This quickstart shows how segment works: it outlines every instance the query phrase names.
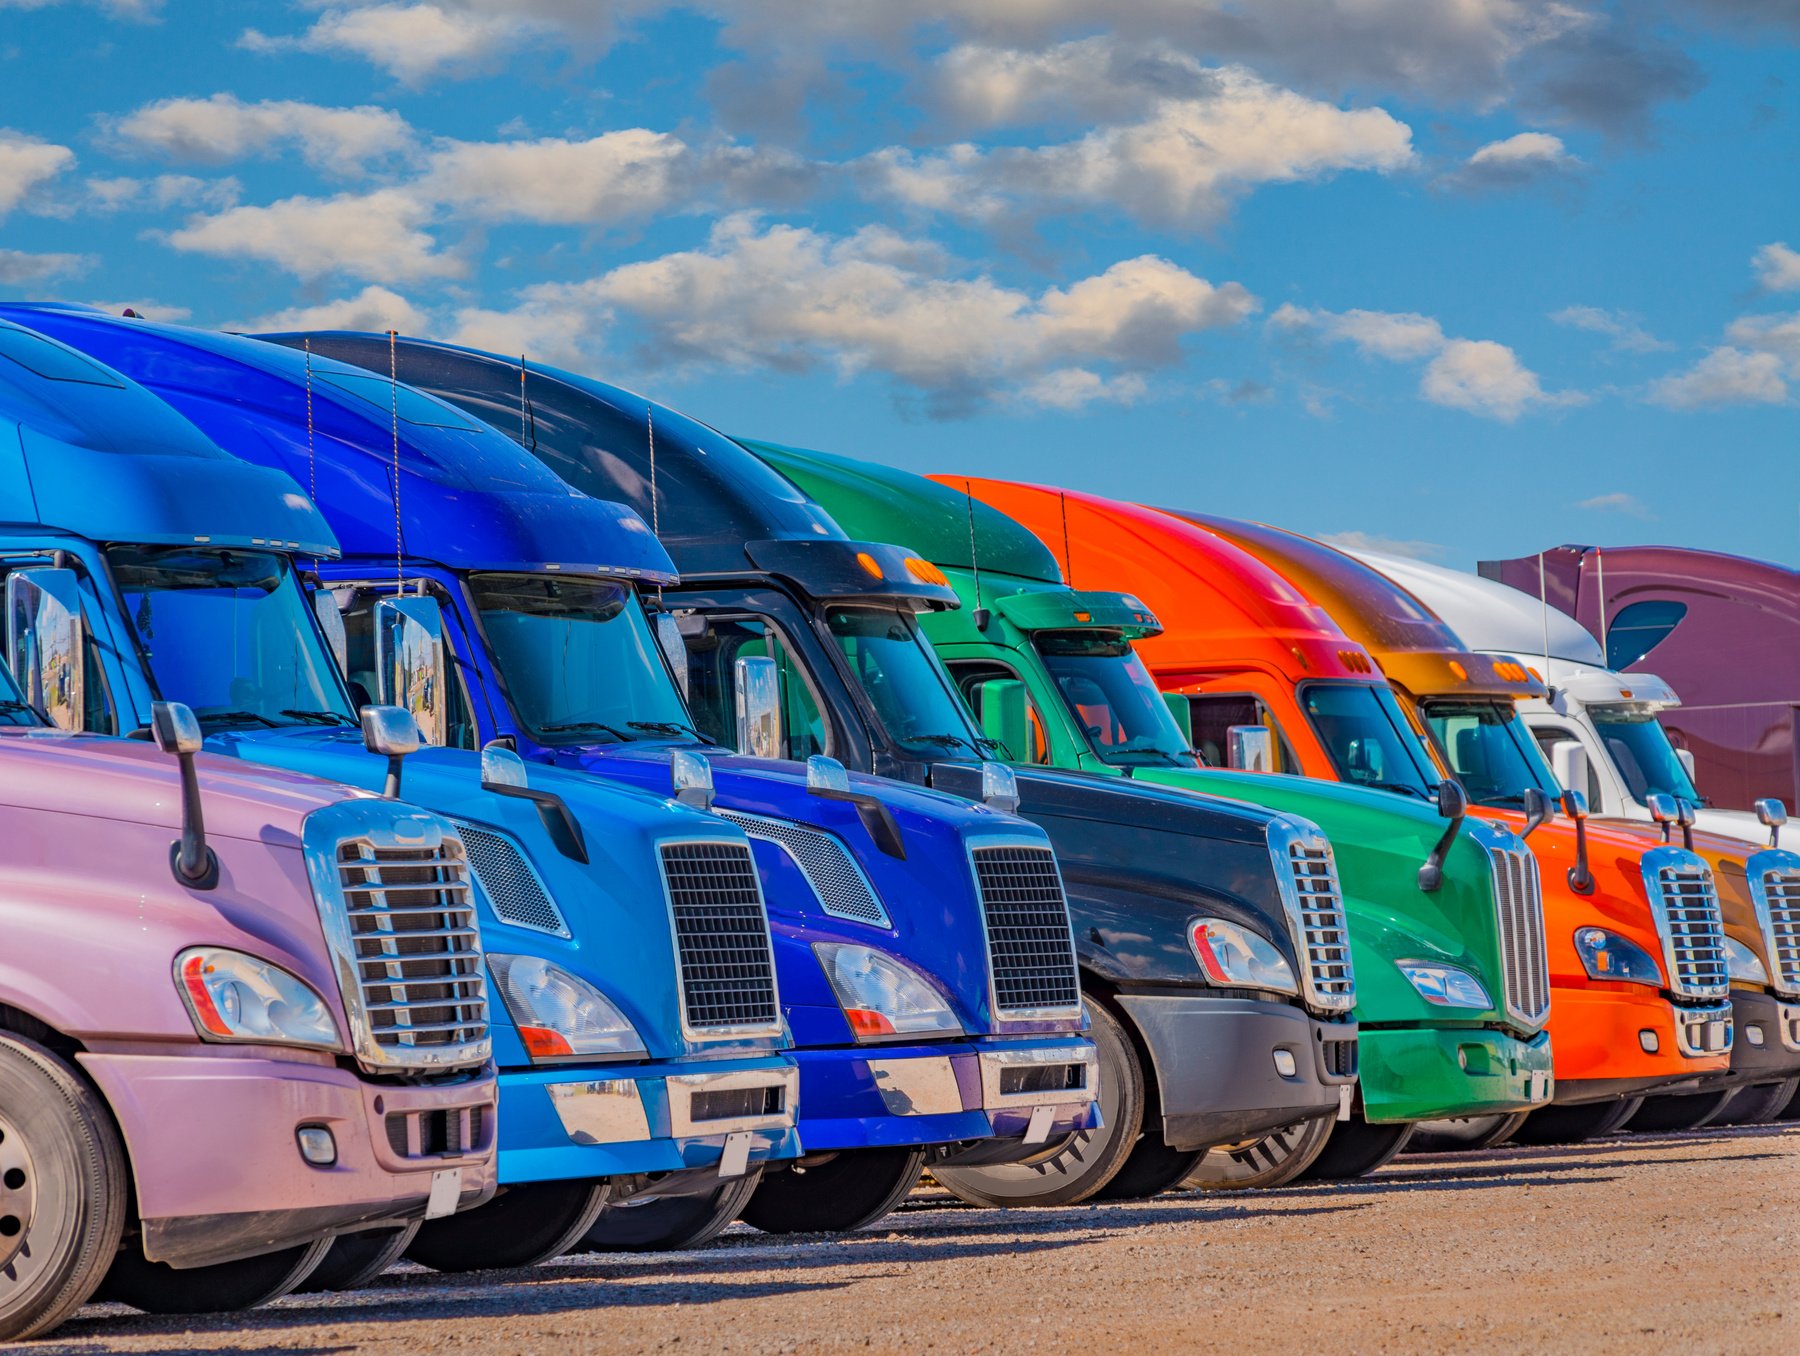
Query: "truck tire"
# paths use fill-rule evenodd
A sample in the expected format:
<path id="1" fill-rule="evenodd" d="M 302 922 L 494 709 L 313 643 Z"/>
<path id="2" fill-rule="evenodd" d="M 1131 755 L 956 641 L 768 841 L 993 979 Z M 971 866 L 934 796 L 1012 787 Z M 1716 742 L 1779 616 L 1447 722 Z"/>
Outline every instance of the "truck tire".
<path id="1" fill-rule="evenodd" d="M 418 1220 L 397 1228 L 373 1229 L 338 1236 L 322 1261 L 296 1290 L 300 1293 L 355 1290 L 369 1284 L 401 1258 L 422 1226 Z"/>
<path id="2" fill-rule="evenodd" d="M 1800 1078 L 1790 1078 L 1779 1082 L 1756 1085 L 1739 1089 L 1713 1123 L 1717 1126 L 1752 1126 L 1769 1124 L 1775 1121 L 1800 1088 Z"/>
<path id="3" fill-rule="evenodd" d="M 578 1180 L 510 1185 L 485 1205 L 423 1224 L 404 1255 L 410 1260 L 439 1271 L 453 1273 L 532 1266 L 574 1249 L 606 1204 L 611 1188 L 604 1182 Z"/>
<path id="4" fill-rule="evenodd" d="M 1341 1181 L 1363 1177 L 1386 1165 L 1406 1147 L 1416 1123 L 1371 1124 L 1358 1117 L 1344 1122 L 1330 1121 L 1331 1132 L 1324 1147 L 1310 1165 L 1297 1175 L 1298 1180 L 1321 1181 Z"/>
<path id="5" fill-rule="evenodd" d="M 265 1305 L 297 1289 L 329 1251 L 332 1240 L 328 1238 L 278 1251 L 224 1263 L 181 1269 L 146 1259 L 138 1246 L 127 1246 L 118 1256 L 98 1292 L 99 1299 L 123 1303 L 153 1315 L 184 1315 L 237 1312 Z"/>
<path id="6" fill-rule="evenodd" d="M 1514 1132 L 1513 1142 L 1523 1145 L 1544 1146 L 1578 1143 L 1617 1132 L 1635 1115 L 1643 1102 L 1642 1097 L 1629 1097 L 1614 1100 L 1570 1105 L 1552 1105 L 1529 1112 L 1524 1125 Z"/>
<path id="7" fill-rule="evenodd" d="M 1646 1097 L 1642 1105 L 1624 1127 L 1635 1133 L 1663 1133 L 1703 1128 L 1713 1123 L 1734 1094 L 1734 1088 L 1707 1092 L 1680 1094 L 1665 1094 Z"/>
<path id="8" fill-rule="evenodd" d="M 933 1178 L 959 1198 L 973 1205 L 997 1207 L 1052 1206 L 1079 1202 L 1095 1195 L 1119 1172 L 1142 1134 L 1145 1102 L 1145 1077 L 1134 1046 L 1121 1022 L 1106 1007 L 1090 998 L 1084 1003 L 1091 1025 L 1089 1035 L 1099 1051 L 1098 1097 L 1104 1124 L 1098 1130 L 1076 1132 L 1026 1163 L 976 1167 L 939 1166 L 932 1169 Z"/>
<path id="9" fill-rule="evenodd" d="M 758 1189 L 762 1173 L 760 1167 L 738 1177 L 723 1180 L 703 1193 L 691 1196 L 649 1198 L 641 1202 L 607 1206 L 587 1230 L 580 1249 L 586 1251 L 673 1251 L 697 1248 L 711 1241 L 739 1217 Z"/>
<path id="10" fill-rule="evenodd" d="M 118 1250 L 127 1212 L 128 1172 L 121 1140 L 101 1096 L 51 1051 L 23 1037 L 0 1033 L 0 1343 L 48 1333 L 96 1292 Z"/>
<path id="11" fill-rule="evenodd" d="M 846 1151 L 819 1165 L 767 1174 L 738 1217 L 755 1229 L 774 1234 L 850 1231 L 866 1227 L 890 1213 L 915 1187 L 923 1170 L 925 1150 L 917 1148 L 888 1148 Z"/>
<path id="12" fill-rule="evenodd" d="M 1098 1200 L 1138 1200 L 1147 1199 L 1179 1186 L 1206 1155 L 1206 1150 L 1172 1150 L 1158 1131 L 1147 1127 L 1119 1170 L 1091 1199 Z"/>
<path id="13" fill-rule="evenodd" d="M 1512 1138 L 1531 1114 L 1528 1110 L 1504 1115 L 1446 1119 L 1419 1122 L 1406 1148 L 1408 1154 L 1425 1154 L 1480 1151 L 1500 1145 Z"/>
<path id="14" fill-rule="evenodd" d="M 1215 1147 L 1205 1152 L 1197 1165 L 1189 1172 L 1181 1185 L 1194 1189 L 1218 1191 L 1274 1188 L 1295 1180 L 1322 1152 L 1332 1136 L 1334 1121 L 1328 1116 L 1284 1126 L 1260 1138 Z"/>
<path id="15" fill-rule="evenodd" d="M 1778 1110 L 1775 1117 L 1775 1121 L 1789 1121 L 1800 1119 L 1800 1090 L 1794 1096 L 1785 1107 Z"/>

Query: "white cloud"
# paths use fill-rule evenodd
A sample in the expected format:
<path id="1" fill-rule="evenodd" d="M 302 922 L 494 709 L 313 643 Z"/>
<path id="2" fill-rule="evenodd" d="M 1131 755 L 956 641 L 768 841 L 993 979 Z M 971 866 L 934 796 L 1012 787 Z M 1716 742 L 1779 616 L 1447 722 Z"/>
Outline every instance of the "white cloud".
<path id="1" fill-rule="evenodd" d="M 465 271 L 462 260 L 437 252 L 435 240 L 422 227 L 430 221 L 430 208 L 400 190 L 385 189 L 362 195 L 342 194 L 329 198 L 292 197 L 264 206 L 239 206 L 210 217 L 195 217 L 166 238 L 177 249 L 227 258 L 249 258 L 271 263 L 304 280 L 339 273 L 365 278 L 401 281 L 459 275 Z"/>
<path id="2" fill-rule="evenodd" d="M 26 200 L 32 192 L 67 169 L 75 163 L 75 154 L 69 148 L 0 127 L 0 219 L 4 217 Z"/>
<path id="3" fill-rule="evenodd" d="M 117 17 L 147 21 L 157 16 L 161 8 L 161 0 L 90 0 L 98 7 Z M 0 10 L 11 9 L 31 10 L 50 7 L 59 4 L 63 0 L 0 0 Z"/>
<path id="4" fill-rule="evenodd" d="M 1783 375 L 1783 361 L 1776 353 L 1753 351 L 1737 347 L 1723 346 L 1715 348 L 1686 371 L 1658 379 L 1650 389 L 1650 400 L 1670 408 L 1683 410 L 1731 404 L 1778 404 L 1786 401 L 1788 392 Z"/>
<path id="5" fill-rule="evenodd" d="M 133 210 L 165 210 L 175 207 L 219 209 L 235 205 L 241 193 L 241 184 L 234 178 L 205 179 L 189 175 L 165 174 L 147 179 L 97 176 L 88 178 L 84 185 L 93 211 L 106 212 Z"/>
<path id="6" fill-rule="evenodd" d="M 273 52 L 291 48 L 360 56 L 414 86 L 441 72 L 467 71 L 487 67 L 496 57 L 518 44 L 524 26 L 509 23 L 503 13 L 482 13 L 447 5 L 421 3 L 329 8 L 304 34 L 288 37 L 267 35 L 255 29 L 245 30 L 239 44 L 252 51 Z"/>
<path id="7" fill-rule="evenodd" d="M 1602 494 L 1581 501 L 1574 506 L 1582 510 L 1616 513 L 1648 521 L 1656 517 L 1637 496 L 1628 492 L 1617 491 Z"/>
<path id="8" fill-rule="evenodd" d="M 221 164 L 293 145 L 312 167 L 337 175 L 354 176 L 364 173 L 373 161 L 409 154 L 417 139 L 411 126 L 396 112 L 375 106 L 329 107 L 294 100 L 266 100 L 250 104 L 226 92 L 203 98 L 169 98 L 150 103 L 114 122 L 110 129 L 115 138 L 131 148 L 153 152 L 169 159 Z"/>
<path id="9" fill-rule="evenodd" d="M 1446 182 L 1469 190 L 1502 190 L 1518 188 L 1550 178 L 1566 176 L 1583 168 L 1581 159 L 1569 152 L 1560 137 L 1542 132 L 1525 132 L 1478 147 L 1456 171 L 1446 177 Z"/>
<path id="10" fill-rule="evenodd" d="M 1269 319 L 1274 329 L 1288 331 L 1314 329 L 1328 338 L 1354 343 L 1365 356 L 1375 356 L 1397 361 L 1429 357 L 1442 349 L 1446 341 L 1441 326 L 1435 319 L 1416 313 L 1391 313 L 1354 309 L 1340 313 L 1302 308 L 1285 303 Z"/>
<path id="11" fill-rule="evenodd" d="M 31 285 L 82 272 L 91 267 L 94 261 L 90 256 L 70 253 L 30 253 L 16 250 L 0 248 L 0 285 L 12 286 Z"/>
<path id="12" fill-rule="evenodd" d="M 1095 36 L 1057 44 L 1042 50 L 1021 50 L 980 43 L 960 43 L 936 59 L 933 75 L 933 103 L 958 124 L 985 126 L 1075 118 L 1099 122 L 1115 122 L 1144 114 L 1162 99 L 1199 97 L 1211 92 L 1215 77 L 1200 61 L 1165 42 L 1129 43 L 1110 36 Z"/>
<path id="13" fill-rule="evenodd" d="M 1555 324 L 1610 336 L 1614 349 L 1642 353 L 1670 350 L 1673 345 L 1658 339 L 1644 328 L 1636 317 L 1622 312 L 1584 305 L 1571 305 L 1551 314 L 1548 318 Z"/>
<path id="14" fill-rule="evenodd" d="M 371 284 L 355 295 L 325 302 L 280 310 L 247 320 L 232 322 L 222 328 L 238 332 L 253 333 L 344 329 L 382 331 L 393 329 L 405 334 L 428 333 L 433 327 L 430 316 L 404 297 L 385 287 Z"/>
<path id="15" fill-rule="evenodd" d="M 1776 355 L 1788 365 L 1790 375 L 1800 379 L 1800 312 L 1795 313 L 1742 317 L 1728 325 L 1726 336 L 1733 344 Z"/>
<path id="16" fill-rule="evenodd" d="M 679 137 L 642 128 L 609 132 L 581 142 L 558 139 L 493 143 L 454 143 L 434 153 L 417 191 L 468 215 L 489 220 L 519 219 L 562 224 L 596 223 L 649 215 L 668 208 L 676 194 L 678 169 L 690 150 Z"/>
<path id="17" fill-rule="evenodd" d="M 1130 404 L 1142 397 L 1148 387 L 1144 378 L 1132 372 L 1108 378 L 1087 369 L 1070 367 L 1057 369 L 1027 382 L 1013 396 L 1018 405 L 1030 408 L 1074 412 L 1098 401 L 1119 404 Z"/>
<path id="18" fill-rule="evenodd" d="M 1347 552 L 1368 552 L 1421 560 L 1432 560 L 1447 555 L 1447 548 L 1439 544 L 1421 540 L 1396 538 L 1359 530 L 1351 530 L 1323 535 L 1318 539 Z"/>
<path id="19" fill-rule="evenodd" d="M 1761 286 L 1768 291 L 1800 290 L 1800 254 L 1782 242 L 1774 242 L 1761 247 L 1754 256 L 1753 263 Z"/>

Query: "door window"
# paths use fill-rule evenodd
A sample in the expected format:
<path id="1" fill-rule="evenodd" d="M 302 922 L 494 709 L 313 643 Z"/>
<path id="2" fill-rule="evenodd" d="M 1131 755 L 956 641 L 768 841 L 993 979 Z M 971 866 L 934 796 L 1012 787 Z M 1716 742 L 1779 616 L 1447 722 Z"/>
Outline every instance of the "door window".
<path id="1" fill-rule="evenodd" d="M 777 664 L 782 710 L 782 756 L 797 762 L 829 751 L 827 729 L 822 710 L 801 663 L 781 632 L 766 620 L 752 616 L 726 616 L 677 611 L 676 617 L 686 649 L 689 706 L 695 726 L 702 734 L 731 749 L 737 746 L 737 716 L 736 661 L 746 657 L 772 658 Z"/>
<path id="2" fill-rule="evenodd" d="M 1300 773 L 1300 763 L 1274 715 L 1266 705 L 1252 694 L 1201 693 L 1188 696 L 1194 748 L 1207 766 L 1223 768 L 1228 766 L 1228 732 L 1232 726 L 1257 725 L 1268 727 L 1273 735 L 1275 772 L 1289 774 Z"/>
<path id="3" fill-rule="evenodd" d="M 1009 666 L 988 661 L 951 659 L 946 665 L 979 725 L 981 718 L 981 685 L 991 680 L 1007 680 L 1020 681 L 1020 675 Z M 1051 761 L 1045 724 L 1026 687 L 1027 716 L 1031 747 L 1024 751 L 1001 749 L 999 755 L 1007 761 L 1024 762 L 1036 765 L 1046 765 Z"/>

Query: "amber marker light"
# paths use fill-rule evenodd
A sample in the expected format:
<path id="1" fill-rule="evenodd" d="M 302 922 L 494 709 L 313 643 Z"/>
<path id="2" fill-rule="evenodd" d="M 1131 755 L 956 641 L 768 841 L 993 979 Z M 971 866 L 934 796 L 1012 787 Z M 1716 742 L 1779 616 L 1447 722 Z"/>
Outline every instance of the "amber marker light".
<path id="1" fill-rule="evenodd" d="M 855 557 L 856 561 L 869 575 L 878 580 L 884 579 L 884 575 L 881 565 L 868 552 L 858 552 Z"/>

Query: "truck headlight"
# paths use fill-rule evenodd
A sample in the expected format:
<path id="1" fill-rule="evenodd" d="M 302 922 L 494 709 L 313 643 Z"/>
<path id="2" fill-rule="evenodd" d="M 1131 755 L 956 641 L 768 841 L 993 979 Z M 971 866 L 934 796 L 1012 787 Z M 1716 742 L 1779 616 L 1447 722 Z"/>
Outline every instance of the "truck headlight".
<path id="1" fill-rule="evenodd" d="M 490 953 L 488 963 L 525 1048 L 534 1062 L 598 1057 L 619 1058 L 643 1055 L 647 1048 L 629 1020 L 608 998 L 587 982 L 543 958 Z"/>
<path id="2" fill-rule="evenodd" d="M 1271 942 L 1253 930 L 1239 924 L 1216 918 L 1203 918 L 1192 921 L 1189 930 L 1190 945 L 1208 981 L 1219 986 L 1254 988 L 1297 995 L 1298 986 L 1291 966 Z"/>
<path id="3" fill-rule="evenodd" d="M 1575 930 L 1574 939 L 1577 952 L 1587 974 L 1591 979 L 1638 983 L 1660 987 L 1663 978 L 1659 965 L 1647 951 L 1622 936 L 1597 927 L 1585 927 Z"/>
<path id="4" fill-rule="evenodd" d="M 1473 975 L 1457 967 L 1435 963 L 1411 961 L 1395 962 L 1401 972 L 1427 1002 L 1441 1006 L 1474 1009 L 1487 1009 L 1493 1007 L 1490 998 L 1484 987 Z"/>
<path id="5" fill-rule="evenodd" d="M 1724 943 L 1731 980 L 1760 985 L 1765 985 L 1768 981 L 1767 970 L 1760 958 L 1747 946 L 1733 938 L 1725 937 Z"/>
<path id="6" fill-rule="evenodd" d="M 947 1035 L 961 1034 L 963 1029 L 952 1009 L 930 981 L 919 971 L 884 952 L 862 945 L 819 942 L 812 947 L 857 1040 L 874 1041 L 916 1034 Z"/>
<path id="7" fill-rule="evenodd" d="M 200 1039 L 211 1042 L 287 1045 L 336 1051 L 343 1047 L 335 1019 L 321 996 L 309 984 L 277 965 L 234 950 L 212 947 L 194 947 L 182 951 L 175 959 L 174 976 Z"/>

